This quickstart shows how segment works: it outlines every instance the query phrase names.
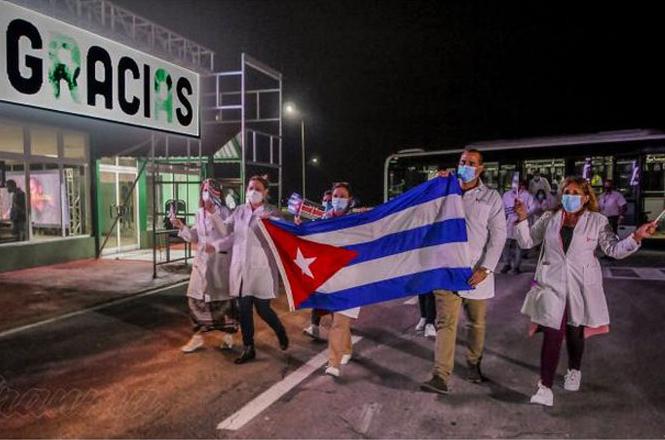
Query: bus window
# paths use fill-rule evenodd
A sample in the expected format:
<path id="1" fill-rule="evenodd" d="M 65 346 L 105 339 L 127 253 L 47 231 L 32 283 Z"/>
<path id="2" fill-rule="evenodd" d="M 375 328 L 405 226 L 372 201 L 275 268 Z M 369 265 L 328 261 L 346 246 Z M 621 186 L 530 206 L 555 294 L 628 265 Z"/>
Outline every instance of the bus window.
<path id="1" fill-rule="evenodd" d="M 565 159 L 540 159 L 538 160 L 526 160 L 523 164 L 523 172 L 525 177 L 530 181 L 536 171 L 540 172 L 541 177 L 545 178 L 549 183 L 553 192 L 557 191 L 560 182 L 565 175 Z"/>
<path id="2" fill-rule="evenodd" d="M 628 158 L 617 158 L 615 167 L 616 169 L 616 178 L 614 182 L 615 190 L 620 192 L 626 200 L 627 204 L 627 208 L 622 224 L 635 225 L 639 223 L 637 203 L 639 188 L 639 182 L 635 177 L 635 168 L 639 163 L 637 157 L 630 157 Z"/>
<path id="3" fill-rule="evenodd" d="M 591 158 L 591 170 L 590 177 L 592 186 L 598 194 L 601 190 L 602 191 L 604 180 L 613 178 L 613 156 L 598 156 Z M 584 172 L 584 167 L 587 161 L 586 159 L 577 159 L 574 164 L 575 175 L 579 176 L 583 176 Z"/>
<path id="4" fill-rule="evenodd" d="M 514 164 L 501 164 L 499 168 L 498 188 L 497 188 L 499 192 L 503 193 L 511 190 L 512 181 L 514 172 L 517 171 L 517 166 Z"/>
<path id="5" fill-rule="evenodd" d="M 495 189 L 499 188 L 499 166 L 498 162 L 485 162 L 485 169 L 482 178 L 483 182 L 487 187 Z"/>

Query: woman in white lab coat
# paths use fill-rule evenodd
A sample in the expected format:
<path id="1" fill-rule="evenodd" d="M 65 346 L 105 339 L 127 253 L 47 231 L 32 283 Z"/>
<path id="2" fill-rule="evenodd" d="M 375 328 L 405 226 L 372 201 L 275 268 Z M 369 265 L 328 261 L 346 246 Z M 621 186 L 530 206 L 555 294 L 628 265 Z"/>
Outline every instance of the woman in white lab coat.
<path id="1" fill-rule="evenodd" d="M 346 364 L 351 360 L 352 352 L 351 326 L 353 321 L 359 317 L 360 307 L 350 309 L 336 312 L 333 313 L 332 325 L 328 336 L 329 356 L 329 361 L 325 370 L 326 374 L 337 377 L 341 376 L 341 366 Z M 323 218 L 333 218 L 345 215 L 350 212 L 352 205 L 352 197 L 350 185 L 345 182 L 333 184 L 332 202 L 332 206 L 330 210 L 326 212 Z"/>
<path id="2" fill-rule="evenodd" d="M 533 286 L 526 297 L 521 311 L 532 320 L 532 329 L 543 332 L 544 338 L 541 353 L 541 376 L 537 391 L 531 398 L 531 402 L 548 406 L 553 406 L 552 386 L 558 363 L 561 345 L 565 336 L 569 360 L 569 366 L 564 383 L 564 389 L 577 392 L 581 382 L 581 365 L 585 336 L 609 332 L 609 314 L 602 283 L 602 270 L 594 251 L 599 246 L 605 254 L 614 258 L 625 258 L 639 249 L 641 240 L 653 234 L 656 228 L 655 223 L 647 223 L 639 228 L 631 235 L 621 241 L 613 232 L 606 217 L 599 213 L 597 200 L 591 185 L 584 178 L 568 178 L 563 186 L 562 209 L 545 213 L 531 228 L 528 224 L 526 207 L 519 202 L 515 208 L 519 222 L 516 226 L 517 239 L 520 247 L 527 249 L 543 243 L 542 255 L 537 267 Z"/>
<path id="3" fill-rule="evenodd" d="M 229 350 L 233 345 L 233 333 L 237 332 L 238 324 L 234 318 L 235 314 L 234 302 L 229 295 L 229 273 L 230 257 L 227 252 L 217 253 L 211 244 L 228 236 L 228 226 L 223 223 L 231 214 L 221 201 L 221 186 L 213 179 L 207 179 L 201 184 L 200 197 L 200 207 L 196 213 L 194 225 L 189 227 L 173 215 L 170 220 L 172 225 L 179 230 L 180 237 L 196 246 L 197 251 L 193 261 L 193 266 L 187 293 L 190 315 L 193 325 L 194 334 L 188 343 L 181 348 L 184 353 L 191 353 L 204 345 L 203 333 L 213 330 L 224 331 L 224 342 L 220 348 Z"/>
<path id="4" fill-rule="evenodd" d="M 240 320 L 244 349 L 240 357 L 234 361 L 239 365 L 255 358 L 253 311 L 255 307 L 259 315 L 273 330 L 277 336 L 281 350 L 287 350 L 289 343 L 285 328 L 271 307 L 271 300 L 277 297 L 279 286 L 278 270 L 268 246 L 259 230 L 258 221 L 263 218 L 280 218 L 279 211 L 265 203 L 269 188 L 268 176 L 254 176 L 249 179 L 245 204 L 238 206 L 226 222 L 233 230 L 233 234 L 213 244 L 218 252 L 233 248 L 229 278 L 231 296 L 239 298 Z"/>

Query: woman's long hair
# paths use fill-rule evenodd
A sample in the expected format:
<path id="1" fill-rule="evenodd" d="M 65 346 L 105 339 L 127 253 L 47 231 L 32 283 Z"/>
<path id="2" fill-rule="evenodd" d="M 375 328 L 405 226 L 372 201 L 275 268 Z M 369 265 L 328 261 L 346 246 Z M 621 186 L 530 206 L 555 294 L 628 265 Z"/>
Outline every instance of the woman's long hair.
<path id="1" fill-rule="evenodd" d="M 590 198 L 585 206 L 587 210 L 595 212 L 600 212 L 599 204 L 594 190 L 590 182 L 586 179 L 582 177 L 575 176 L 571 176 L 566 178 L 566 179 L 560 190 L 560 195 L 562 195 L 565 190 L 572 182 L 581 188 L 585 195 L 586 195 Z"/>

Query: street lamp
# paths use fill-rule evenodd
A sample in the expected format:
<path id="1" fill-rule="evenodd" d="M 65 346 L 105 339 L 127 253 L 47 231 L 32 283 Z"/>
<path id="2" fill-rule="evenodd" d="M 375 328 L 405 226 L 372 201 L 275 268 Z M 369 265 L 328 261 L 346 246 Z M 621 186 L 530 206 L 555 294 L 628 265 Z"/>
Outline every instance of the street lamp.
<path id="1" fill-rule="evenodd" d="M 291 119 L 295 119 L 300 118 L 301 132 L 301 143 L 302 165 L 302 195 L 303 199 L 306 198 L 306 168 L 305 145 L 305 135 L 304 118 L 293 103 L 286 103 L 284 107 L 284 111 L 286 116 Z"/>

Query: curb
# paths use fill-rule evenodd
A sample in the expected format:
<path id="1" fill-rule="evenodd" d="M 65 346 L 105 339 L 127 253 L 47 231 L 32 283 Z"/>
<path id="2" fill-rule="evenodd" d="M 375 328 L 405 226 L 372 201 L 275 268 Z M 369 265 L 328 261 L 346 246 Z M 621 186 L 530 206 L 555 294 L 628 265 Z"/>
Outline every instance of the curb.
<path id="1" fill-rule="evenodd" d="M 0 339 L 17 334 L 21 332 L 45 325 L 55 322 L 67 319 L 87 313 L 138 299 L 144 297 L 185 286 L 189 283 L 189 279 L 185 279 L 171 284 L 154 288 L 141 290 L 124 296 L 120 298 L 104 301 L 87 307 L 82 309 L 65 313 L 40 321 L 0 331 Z"/>

